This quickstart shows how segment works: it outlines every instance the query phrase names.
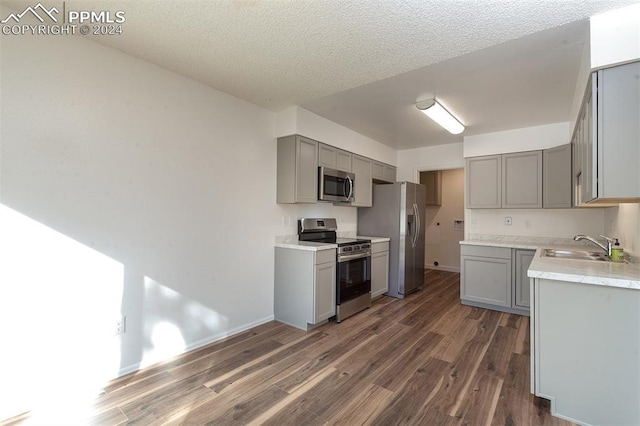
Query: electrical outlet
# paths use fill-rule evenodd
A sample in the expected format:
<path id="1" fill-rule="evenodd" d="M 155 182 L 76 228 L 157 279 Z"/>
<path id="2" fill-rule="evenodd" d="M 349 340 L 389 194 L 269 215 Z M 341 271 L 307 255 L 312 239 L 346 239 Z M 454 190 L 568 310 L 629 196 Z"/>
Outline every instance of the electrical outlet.
<path id="1" fill-rule="evenodd" d="M 125 333 L 126 331 L 126 316 L 122 315 L 120 318 L 116 320 L 115 329 L 115 335 L 120 335 Z"/>
<path id="2" fill-rule="evenodd" d="M 510 225 L 508 226 L 512 225 L 512 218 L 510 217 L 505 217 L 505 225 Z"/>
<path id="3" fill-rule="evenodd" d="M 287 226 L 291 226 L 292 218 L 291 216 L 282 216 L 282 226 L 289 227 Z"/>
<path id="4" fill-rule="evenodd" d="M 525 222 L 525 228 L 531 228 L 531 221 L 530 219 L 526 219 Z"/>

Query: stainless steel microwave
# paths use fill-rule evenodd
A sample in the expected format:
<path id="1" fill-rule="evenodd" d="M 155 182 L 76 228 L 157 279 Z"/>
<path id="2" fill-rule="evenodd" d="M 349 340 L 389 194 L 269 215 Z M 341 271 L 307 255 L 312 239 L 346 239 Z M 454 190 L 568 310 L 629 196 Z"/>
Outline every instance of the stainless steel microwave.
<path id="1" fill-rule="evenodd" d="M 318 183 L 318 200 L 324 201 L 341 202 L 349 202 L 353 201 L 354 195 L 354 189 L 355 175 L 352 173 L 341 171 L 324 167 L 319 167 L 318 170 L 319 176 Z"/>

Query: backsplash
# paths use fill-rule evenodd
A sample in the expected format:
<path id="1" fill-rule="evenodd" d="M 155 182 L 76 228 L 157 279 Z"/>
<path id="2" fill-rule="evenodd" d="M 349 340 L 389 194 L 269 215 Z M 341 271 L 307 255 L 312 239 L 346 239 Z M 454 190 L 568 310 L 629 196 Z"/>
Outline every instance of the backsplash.
<path id="1" fill-rule="evenodd" d="M 466 240 L 471 241 L 487 241 L 519 244 L 517 243 L 531 243 L 541 245 L 566 245 L 589 246 L 591 243 L 584 241 L 576 241 L 572 238 L 541 237 L 523 236 L 497 235 L 483 234 L 470 234 Z"/>
<path id="2" fill-rule="evenodd" d="M 607 209 L 605 217 L 605 227 L 608 235 L 618 238 L 620 243 L 626 252 L 631 252 L 640 253 L 640 204 L 636 203 L 630 204 L 621 204 L 618 206 Z"/>
<path id="3" fill-rule="evenodd" d="M 278 204 L 279 208 L 279 216 L 276 220 L 275 230 L 276 242 L 289 242 L 286 238 L 292 238 L 297 241 L 297 223 L 299 218 L 336 218 L 339 236 L 349 232 L 353 236 L 357 231 L 357 208 L 346 206 L 337 206 L 330 203 L 321 202 L 314 204 Z M 285 240 L 278 240 L 279 238 Z"/>
<path id="4" fill-rule="evenodd" d="M 465 238 L 472 234 L 537 237 L 562 238 L 572 238 L 577 234 L 584 234 L 596 236 L 600 234 L 605 234 L 605 209 L 601 208 L 591 209 L 465 209 Z M 505 225 L 505 218 L 511 218 L 511 225 Z"/>

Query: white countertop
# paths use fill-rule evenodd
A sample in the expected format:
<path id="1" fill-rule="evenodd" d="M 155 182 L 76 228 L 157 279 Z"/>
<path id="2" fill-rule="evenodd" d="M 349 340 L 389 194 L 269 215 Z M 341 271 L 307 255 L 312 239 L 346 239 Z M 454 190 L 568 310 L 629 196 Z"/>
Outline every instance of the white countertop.
<path id="1" fill-rule="evenodd" d="M 337 244 L 328 243 L 306 242 L 301 242 L 297 240 L 297 234 L 292 236 L 287 236 L 277 237 L 275 247 L 282 248 L 294 249 L 312 251 L 317 251 L 337 248 Z M 353 236 L 349 234 L 348 238 L 354 238 L 370 240 L 372 243 L 376 243 L 390 241 L 390 238 L 386 237 Z"/>
<path id="2" fill-rule="evenodd" d="M 636 263 L 624 263 L 601 261 L 562 259 L 546 257 L 541 256 L 542 248 L 538 249 L 528 270 L 528 277 L 540 278 L 589 284 L 625 288 L 640 290 L 640 266 Z"/>
<path id="3" fill-rule="evenodd" d="M 380 237 L 362 236 L 357 236 L 353 238 L 359 239 L 363 239 L 370 240 L 372 244 L 375 243 L 386 242 L 390 241 L 390 238 L 388 237 Z"/>
<path id="4" fill-rule="evenodd" d="M 291 242 L 276 242 L 275 247 L 280 248 L 284 248 L 301 250 L 314 251 L 318 251 L 332 249 L 336 249 L 338 244 L 325 243 L 297 241 L 293 241 Z"/>
<path id="5" fill-rule="evenodd" d="M 535 238 L 503 236 L 487 236 L 463 241 L 459 244 L 468 245 L 476 245 L 537 250 L 533 260 L 528 270 L 528 277 L 540 278 L 597 285 L 635 289 L 640 290 L 640 258 L 632 253 L 625 252 L 625 256 L 629 262 L 625 263 L 541 257 L 542 248 L 571 249 L 587 249 L 595 251 L 601 250 L 592 244 L 577 243 L 570 239 Z"/>
<path id="6" fill-rule="evenodd" d="M 536 237 L 512 236 L 484 235 L 477 235 L 467 240 L 460 241 L 460 245 L 474 245 L 499 247 L 536 250 L 541 247 L 552 247 L 557 248 L 560 246 L 570 246 L 574 248 L 578 247 L 585 248 L 590 247 L 584 241 L 577 242 L 572 239 L 562 238 Z M 595 246 L 590 244 L 591 247 L 595 248 Z"/>

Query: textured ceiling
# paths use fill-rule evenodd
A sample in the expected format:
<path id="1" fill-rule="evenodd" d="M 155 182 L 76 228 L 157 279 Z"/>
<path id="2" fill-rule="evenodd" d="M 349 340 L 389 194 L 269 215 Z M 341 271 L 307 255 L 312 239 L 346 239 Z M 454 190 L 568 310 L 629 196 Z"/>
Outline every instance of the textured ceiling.
<path id="1" fill-rule="evenodd" d="M 574 77 L 578 66 L 576 52 L 581 41 L 575 34 L 555 33 L 557 37 L 568 36 L 575 47 L 564 52 L 561 39 L 545 46 L 556 51 L 548 55 L 538 54 L 538 61 L 517 55 L 517 47 L 505 42 L 587 18 L 591 15 L 637 2 L 633 0 L 231 0 L 144 1 L 66 0 L 66 9 L 126 11 L 124 34 L 120 36 L 98 36 L 94 40 L 274 111 L 293 105 L 300 105 L 392 146 L 402 148 L 454 141 L 438 130 L 424 125 L 411 110 L 416 99 L 428 93 L 446 94 L 447 100 L 469 126 L 469 132 L 495 128 L 488 114 L 477 114 L 478 101 L 489 92 L 480 90 L 481 86 L 492 86 L 491 97 L 485 99 L 484 109 L 492 108 L 495 102 L 512 111 L 510 92 L 497 87 L 496 77 L 516 88 L 522 81 L 508 71 L 512 65 L 516 72 L 524 71 L 531 79 L 525 83 L 535 85 L 538 79 L 550 82 L 566 96 L 568 79 Z M 388 99 L 377 96 L 380 90 L 386 94 L 403 93 L 393 99 L 393 111 L 375 107 Z M 3 4 L 17 11 L 34 2 L 1 0 Z M 472 54 L 483 49 L 502 64 L 502 68 L 488 62 L 482 54 Z M 507 54 L 487 49 L 497 45 L 507 46 Z M 548 71 L 539 61 L 556 61 Z M 511 128 L 527 121 L 501 124 Z M 564 121 L 568 112 L 551 121 Z M 530 72 L 531 66 L 541 73 L 537 77 Z M 560 73 L 556 83 L 551 71 Z M 56 1 L 41 0 L 46 6 Z M 528 95 L 526 90 L 516 96 Z"/>

